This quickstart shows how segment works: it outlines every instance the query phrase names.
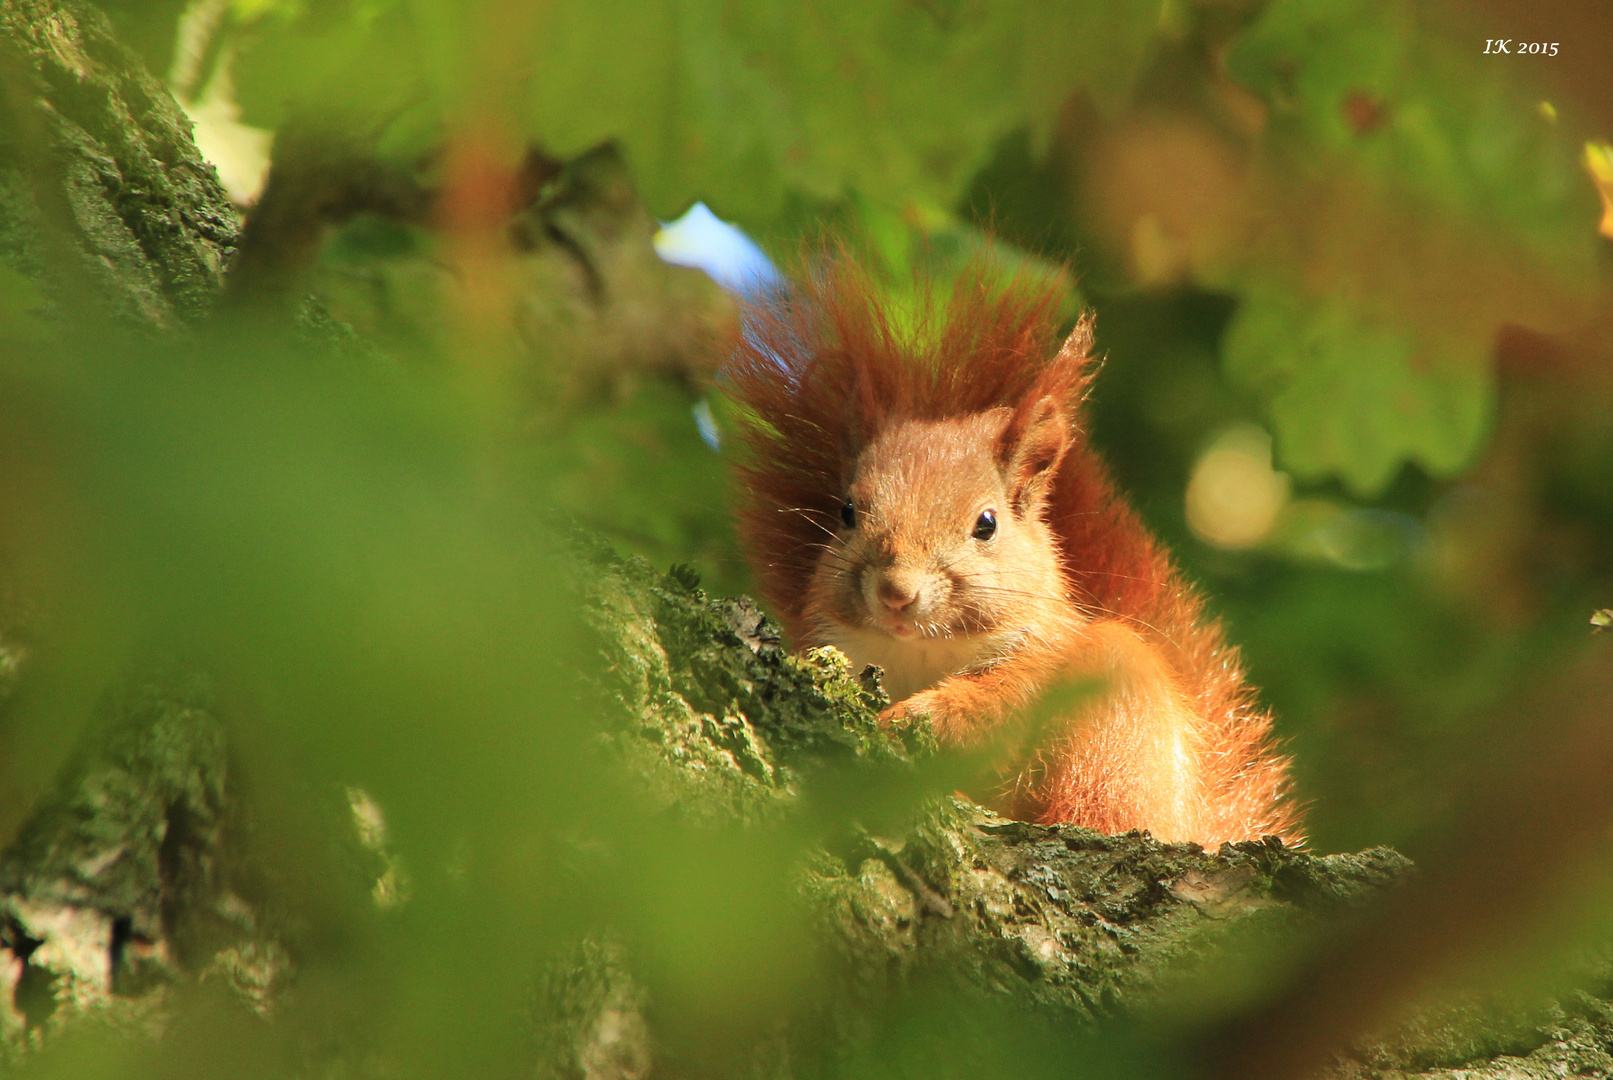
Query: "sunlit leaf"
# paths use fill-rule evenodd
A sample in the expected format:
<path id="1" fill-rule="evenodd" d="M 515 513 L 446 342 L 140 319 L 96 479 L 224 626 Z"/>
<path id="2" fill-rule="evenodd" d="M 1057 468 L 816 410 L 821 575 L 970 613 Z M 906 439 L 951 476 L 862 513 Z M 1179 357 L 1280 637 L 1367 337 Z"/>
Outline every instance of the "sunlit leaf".
<path id="1" fill-rule="evenodd" d="M 501 31 L 500 6 L 441 0 L 399 6 L 350 3 L 319 11 L 280 4 L 240 9 L 240 85 L 248 122 L 276 126 L 287 104 L 317 94 L 324 109 L 387 117 L 418 105 L 450 111 L 477 71 L 489 37 L 512 31 L 531 40 L 499 43 L 517 57 L 525 105 L 514 112 L 523 133 L 565 158 L 612 138 L 624 144 L 655 213 L 668 218 L 703 199 L 721 216 L 753 224 L 774 215 L 787 191 L 831 199 L 852 188 L 893 203 L 915 196 L 950 203 L 1002 134 L 1028 126 L 1043 140 L 1064 100 L 1081 87 L 1111 107 L 1123 101 L 1151 45 L 1158 4 L 1139 0 L 1109 5 L 1086 0 L 1041 0 L 1015 4 L 852 2 L 813 3 L 649 0 L 562 0 L 508 21 L 515 30 Z"/>
<path id="2" fill-rule="evenodd" d="M 1283 465 L 1310 479 L 1339 475 L 1360 495 L 1376 494 L 1410 461 L 1437 476 L 1450 475 L 1472 460 L 1483 440 L 1491 395 L 1490 355 L 1498 328 L 1507 321 L 1546 331 L 1566 329 L 1584 316 L 1598 275 L 1589 187 L 1576 172 L 1572 146 L 1509 67 L 1435 36 L 1411 6 L 1384 0 L 1279 0 L 1236 42 L 1228 58 L 1230 73 L 1270 103 L 1271 125 L 1250 193 L 1248 241 L 1208 276 L 1244 300 L 1224 346 L 1228 370 L 1266 395 Z"/>
<path id="3" fill-rule="evenodd" d="M 1226 334 L 1224 358 L 1229 374 L 1262 391 L 1274 420 L 1280 457 L 1285 467 L 1307 481 L 1338 474 L 1355 491 L 1368 496 L 1384 489 L 1407 459 L 1437 475 L 1450 474 L 1469 462 L 1486 429 L 1491 388 L 1481 342 L 1471 353 L 1450 355 L 1424 351 L 1412 328 L 1374 321 L 1342 300 L 1308 303 L 1276 288 L 1248 292 Z"/>

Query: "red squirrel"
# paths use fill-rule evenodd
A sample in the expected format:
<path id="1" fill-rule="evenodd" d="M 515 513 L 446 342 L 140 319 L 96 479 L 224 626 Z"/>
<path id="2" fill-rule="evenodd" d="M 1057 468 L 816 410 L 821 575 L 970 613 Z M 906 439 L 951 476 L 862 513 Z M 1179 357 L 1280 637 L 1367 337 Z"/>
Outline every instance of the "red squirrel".
<path id="1" fill-rule="evenodd" d="M 995 806 L 1019 819 L 1083 825 L 1108 833 L 1144 828 L 1163 840 L 1211 843 L 1273 835 L 1299 842 L 1299 813 L 1288 795 L 1288 761 L 1273 748 L 1270 716 L 1256 705 L 1234 649 L 1164 550 L 1119 495 L 1087 437 L 1080 409 L 1095 372 L 1089 316 L 1057 347 L 1060 286 L 1015 278 L 993 284 L 989 266 L 974 266 L 949 291 L 899 315 L 886 309 L 871 278 L 843 254 L 816 267 L 785 296 L 749 311 L 747 332 L 722 379 L 739 407 L 738 526 L 761 591 L 798 647 L 836 645 L 856 666 L 879 665 L 893 704 L 880 715 L 885 724 L 927 720 L 943 744 L 978 744 L 1060 682 L 1085 678 L 1101 688 L 1048 728 L 1042 745 L 1018 760 Z"/>

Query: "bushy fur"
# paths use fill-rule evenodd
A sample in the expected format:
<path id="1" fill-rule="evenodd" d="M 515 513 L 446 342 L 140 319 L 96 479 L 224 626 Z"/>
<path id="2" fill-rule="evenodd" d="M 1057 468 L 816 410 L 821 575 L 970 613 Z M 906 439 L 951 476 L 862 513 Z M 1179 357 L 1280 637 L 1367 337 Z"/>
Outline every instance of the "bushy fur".
<path id="1" fill-rule="evenodd" d="M 1015 411 L 1004 440 L 1029 423 L 1029 410 L 1049 394 L 1064 404 L 1072 437 L 1054 472 L 1045 518 L 1056 535 L 1069 599 L 1087 621 L 1123 623 L 1158 651 L 1179 693 L 1199 716 L 1203 782 L 1209 814 L 1204 839 L 1274 836 L 1297 839 L 1298 814 L 1287 796 L 1287 761 L 1273 750 L 1270 717 L 1257 706 L 1234 649 L 1162 548 L 1118 493 L 1088 440 L 1081 408 L 1096 372 L 1090 318 L 1083 318 L 1059 348 L 1059 284 L 996 276 L 988 265 L 978 263 L 957 278 L 947 295 L 923 295 L 908 325 L 899 325 L 882 304 L 880 286 L 842 253 L 821 260 L 787 295 L 749 310 L 744 340 L 723 374 L 723 385 L 742 411 L 737 464 L 738 527 L 761 591 L 799 643 L 809 587 L 826 532 L 833 529 L 860 449 L 893 423 L 969 415 L 1004 406 Z M 1089 787 L 1079 775 L 1058 785 L 1022 785 L 1009 810 L 1036 821 L 1093 824 Z"/>

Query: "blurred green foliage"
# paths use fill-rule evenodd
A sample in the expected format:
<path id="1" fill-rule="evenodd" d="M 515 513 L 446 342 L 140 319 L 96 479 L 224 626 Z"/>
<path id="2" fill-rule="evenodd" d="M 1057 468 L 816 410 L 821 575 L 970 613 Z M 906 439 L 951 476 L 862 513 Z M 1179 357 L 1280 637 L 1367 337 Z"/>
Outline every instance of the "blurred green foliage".
<path id="1" fill-rule="evenodd" d="M 1403 834 L 1418 818 L 1362 785 L 1389 783 L 1415 804 L 1429 764 L 1461 741 L 1462 718 L 1535 665 L 1534 628 L 1562 643 L 1607 573 L 1594 559 L 1555 571 L 1531 617 L 1494 617 L 1429 567 L 1448 482 L 1474 467 L 1497 423 L 1496 331 L 1505 322 L 1553 332 L 1577 325 L 1606 294 L 1606 245 L 1594 232 L 1596 196 L 1576 163 L 1583 122 L 1569 101 L 1545 111 L 1525 65 L 1496 63 L 1420 8 L 1393 0 L 1283 0 L 1263 5 L 965 4 L 546 6 L 529 18 L 510 5 L 436 2 L 253 3 L 232 4 L 222 23 L 246 120 L 273 126 L 303 110 L 315 120 L 380 132 L 382 150 L 407 157 L 431 147 L 477 97 L 477 81 L 509 77 L 508 123 L 561 157 L 608 138 L 621 141 L 651 209 L 669 217 L 697 197 L 753 231 L 785 265 L 824 227 L 855 235 L 895 272 L 979 243 L 949 224 L 949 205 L 1001 238 L 1076 270 L 1110 359 L 1093 405 L 1098 434 L 1143 510 L 1220 599 L 1298 753 L 1321 844 L 1350 846 Z M 660 562 L 691 561 L 724 592 L 746 584 L 726 520 L 719 459 L 696 439 L 686 414 L 697 395 L 650 379 L 581 411 L 561 436 L 553 502 Z M 1260 421 L 1276 434 L 1276 461 L 1327 506 L 1385 508 L 1390 518 L 1345 522 L 1381 553 L 1319 563 L 1273 550 L 1241 554 L 1209 550 L 1184 527 L 1180 497 L 1195 455 L 1220 424 Z M 1166 135 L 1150 174 L 1106 173 L 1127 138 L 1164 114 L 1198 126 L 1184 140 Z M 1156 224 L 1187 261 L 1160 280 L 1143 241 Z M 133 37 L 158 41 L 174 15 L 115 7 Z M 1160 187 L 1162 202 L 1129 204 L 1116 222 L 1104 183 Z M 1590 493 L 1573 510 L 1591 533 L 1607 528 L 1606 501 Z M 1575 470 L 1600 475 L 1604 442 L 1590 436 Z M 1205 195 L 1180 209 L 1169 192 Z M 394 302 L 417 315 L 407 290 Z"/>
<path id="2" fill-rule="evenodd" d="M 1394 0 L 1293 0 L 1233 9 L 1157 3 L 704 4 L 628 5 L 435 2 L 241 0 L 220 16 L 245 121 L 276 128 L 291 114 L 360 130 L 403 161 L 426 155 L 460 114 L 496 94 L 507 125 L 563 158 L 610 138 L 622 143 L 651 211 L 670 218 L 698 199 L 763 237 L 777 237 L 791 206 L 832 204 L 852 191 L 869 206 L 916 207 L 926 215 L 955 203 L 1003 140 L 1021 131 L 1033 153 L 1045 152 L 1072 94 L 1118 116 L 1141 78 L 1194 46 L 1224 54 L 1225 75 L 1187 72 L 1212 84 L 1230 78 L 1263 114 L 1235 180 L 1194 175 L 1191 156 L 1163 183 L 1212 189 L 1180 241 L 1194 246 L 1194 229 L 1224 232 L 1194 264 L 1199 284 L 1229 291 L 1242 301 L 1222 345 L 1228 372 L 1262 398 L 1284 466 L 1309 481 L 1337 476 L 1363 498 L 1383 493 L 1406 462 L 1446 477 L 1474 462 L 1495 406 L 1488 357 L 1497 321 L 1557 329 L 1583 314 L 1599 273 L 1594 194 L 1577 161 L 1579 141 L 1542 110 L 1521 71 L 1443 34 L 1415 6 Z M 1053 206 L 1033 234 L 1047 237 L 1070 208 Z M 1084 262 L 1072 247 L 1055 245 L 1057 258 Z"/>
<path id="3" fill-rule="evenodd" d="M 1377 0 L 1283 0 L 1267 7 L 1227 54 L 1228 73 L 1271 105 L 1269 151 L 1302 189 L 1321 195 L 1320 213 L 1343 217 L 1335 226 L 1279 222 L 1239 269 L 1211 281 L 1232 287 L 1243 302 L 1225 343 L 1228 371 L 1265 395 L 1285 465 L 1307 480 L 1338 474 L 1359 495 L 1380 494 L 1408 460 L 1437 476 L 1451 475 L 1474 460 L 1494 409 L 1488 363 L 1496 320 L 1556 321 L 1555 306 L 1581 303 L 1595 288 L 1600 240 L 1586 227 L 1592 195 L 1575 160 L 1578 144 L 1538 107 L 1514 68 L 1489 64 L 1480 50 L 1427 32 L 1415 6 Z M 1415 273 L 1459 277 L 1428 289 L 1381 265 L 1398 260 Z M 1527 273 L 1508 275 L 1496 262 L 1517 259 Z M 1345 238 L 1343 230 L 1362 230 L 1366 238 Z M 1491 301 L 1475 311 L 1473 293 Z M 1352 190 L 1346 199 L 1333 192 L 1346 183 Z M 1544 291 L 1528 274 L 1551 282 Z"/>
<path id="4" fill-rule="evenodd" d="M 1084 87 L 1119 105 L 1148 53 L 1157 4 L 1133 1 L 1109 4 L 1048 0 L 1013 5 L 852 3 L 555 3 L 532 7 L 438 0 L 409 4 L 379 0 L 321 5 L 254 0 L 234 5 L 233 15 L 253 37 L 237 76 L 247 121 L 276 127 L 286 102 L 320 85 L 335 95 L 320 104 L 389 115 L 409 103 L 414 110 L 392 121 L 399 152 L 425 150 L 444 105 L 454 106 L 490 55 L 486 36 L 509 30 L 526 35 L 516 46 L 524 78 L 513 118 L 525 133 L 562 157 L 577 154 L 607 138 L 622 141 L 640 177 L 652 210 L 667 217 L 704 198 L 726 216 L 754 224 L 774 214 L 788 192 L 832 199 L 850 186 L 881 200 L 950 201 L 1001 134 L 1028 122 L 1044 141 L 1062 101 Z M 424 82 L 436 96 L 422 107 L 402 96 Z M 356 67 L 372 78 L 352 79 Z"/>
<path id="5" fill-rule="evenodd" d="M 697 197 L 749 229 L 786 265 L 823 228 L 848 233 L 899 279 L 990 245 L 1007 266 L 1072 267 L 1070 312 L 1091 304 L 1107 363 L 1091 406 L 1095 436 L 1145 515 L 1209 591 L 1291 742 L 1319 848 L 1351 848 L 1422 835 L 1443 814 L 1499 699 L 1526 694 L 1570 661 L 1613 584 L 1613 437 L 1606 422 L 1561 400 L 1600 392 L 1548 376 L 1537 411 L 1510 426 L 1493 356 L 1503 322 L 1566 337 L 1607 301 L 1607 244 L 1595 235 L 1596 195 L 1579 170 L 1571 102 L 1547 118 L 1527 77 L 1421 20 L 1409 1 L 1281 0 L 1262 6 L 1072 0 L 1007 3 L 552 3 L 240 0 L 219 9 L 245 119 L 268 126 L 326 124 L 412 163 L 503 99 L 508 127 L 561 159 L 618 139 L 653 213 L 670 218 Z M 328 947 L 308 972 L 299 1021 L 386 1044 L 411 1076 L 502 1075 L 520 1055 L 517 1010 L 534 962 L 610 913 L 638 926 L 658 980 L 689 1015 L 749 1014 L 812 983 L 786 870 L 814 838 L 793 832 L 694 834 L 666 823 L 591 749 L 578 673 L 593 662 L 554 526 L 577 518 L 660 563 L 693 562 L 716 592 L 741 592 L 747 579 L 728 524 L 723 459 L 700 441 L 688 410 L 713 388 L 655 374 L 629 380 L 532 430 L 528 402 L 500 398 L 468 375 L 476 349 L 450 332 L 412 344 L 429 362 L 397 363 L 395 327 L 338 309 L 362 341 L 341 346 L 227 321 L 154 344 L 96 325 L 49 325 L 34 285 L 0 267 L 0 365 L 15 504 L 31 510 L 8 541 L 28 551 L 57 633 L 36 693 L 8 706 L 12 821 L 57 765 L 94 689 L 151 649 L 215 671 L 268 819 L 287 831 L 261 849 L 277 887 L 304 899 L 305 933 Z M 1200 449 L 1235 421 L 1266 423 L 1303 496 L 1341 511 L 1378 547 L 1367 558 L 1315 558 L 1275 543 L 1250 552 L 1212 549 L 1187 528 L 1182 496 Z M 1151 1054 L 1119 1039 L 1093 1048 L 1017 1015 L 981 1017 L 940 1039 L 920 1000 L 896 1008 L 889 1059 L 851 1062 L 844 1075 L 1058 1075 L 1078 1056 L 1092 1075 L 1147 1075 Z M 44 1075 L 281 1075 L 296 1068 L 259 1022 L 212 1000 L 206 987 L 187 1017 L 197 1061 L 62 1042 L 35 1063 Z M 377 924 L 331 869 L 307 805 L 334 785 L 361 785 L 384 806 L 416 898 Z M 396 229 L 366 248 L 360 221 L 327 246 L 324 266 L 389 266 L 387 300 L 404 321 L 440 318 L 403 263 L 434 254 Z M 107 2 L 129 39 L 164 67 L 179 10 Z M 1128 145 L 1158 149 L 1145 179 L 1109 169 Z M 589 871 L 603 835 L 633 873 Z M 1462 509 L 1474 493 L 1506 504 L 1480 521 Z"/>

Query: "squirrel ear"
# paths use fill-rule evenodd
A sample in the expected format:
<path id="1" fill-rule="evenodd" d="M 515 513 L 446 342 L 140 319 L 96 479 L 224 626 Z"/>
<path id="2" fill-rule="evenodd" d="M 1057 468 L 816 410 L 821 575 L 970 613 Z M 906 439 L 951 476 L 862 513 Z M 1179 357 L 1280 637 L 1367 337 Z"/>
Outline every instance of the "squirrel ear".
<path id="1" fill-rule="evenodd" d="M 1015 512 L 1021 516 L 1037 508 L 1045 498 L 1055 471 L 1070 443 L 1069 426 L 1059 401 L 1050 394 L 1023 403 L 1013 414 L 999 439 L 997 453 Z"/>

